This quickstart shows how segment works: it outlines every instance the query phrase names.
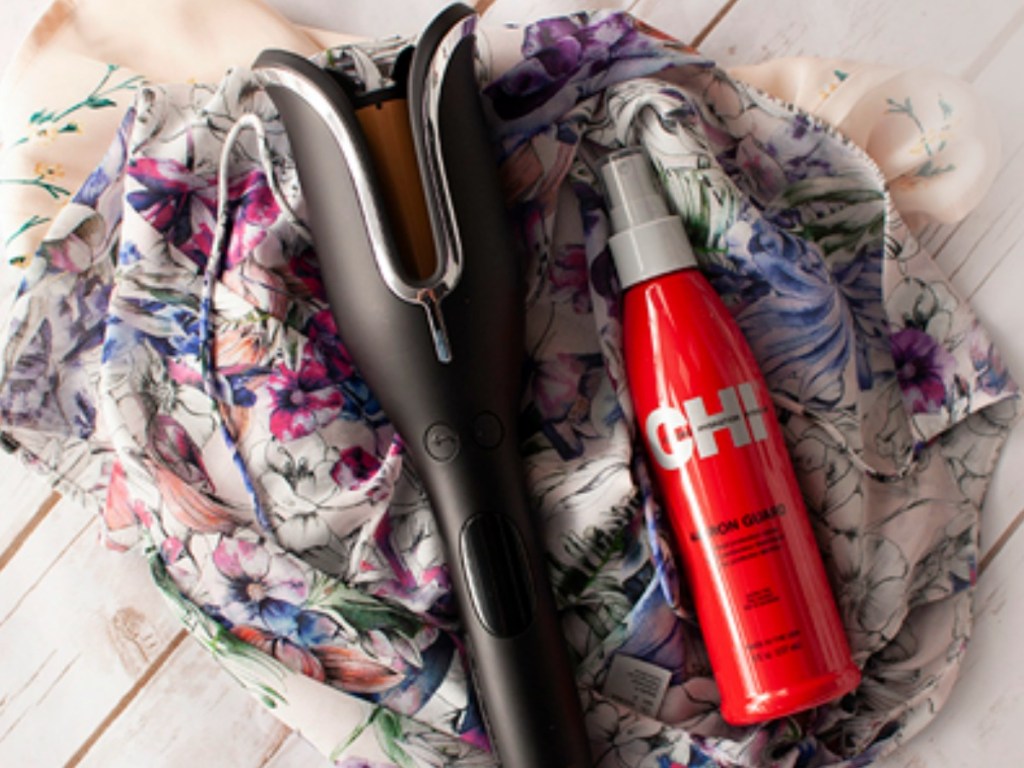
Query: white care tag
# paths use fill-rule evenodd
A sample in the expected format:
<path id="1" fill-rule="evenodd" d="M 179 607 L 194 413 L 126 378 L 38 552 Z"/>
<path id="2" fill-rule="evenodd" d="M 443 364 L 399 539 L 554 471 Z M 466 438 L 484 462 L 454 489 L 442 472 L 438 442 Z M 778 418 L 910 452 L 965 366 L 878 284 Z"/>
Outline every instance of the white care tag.
<path id="1" fill-rule="evenodd" d="M 671 678 L 671 672 L 656 665 L 618 653 L 612 660 L 603 690 L 605 695 L 631 707 L 642 714 L 652 717 L 657 717 Z"/>

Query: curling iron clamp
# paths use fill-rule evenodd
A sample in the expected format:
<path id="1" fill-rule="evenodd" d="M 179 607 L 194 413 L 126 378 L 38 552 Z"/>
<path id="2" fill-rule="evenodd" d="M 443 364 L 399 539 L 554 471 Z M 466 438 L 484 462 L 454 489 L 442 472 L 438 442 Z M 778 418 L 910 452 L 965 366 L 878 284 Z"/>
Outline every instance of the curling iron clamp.
<path id="1" fill-rule="evenodd" d="M 364 377 L 403 438 L 429 496 L 445 546 L 478 693 L 497 754 L 505 768 L 589 768 L 591 761 L 573 670 L 562 635 L 546 571 L 543 549 L 533 526 L 516 437 L 523 342 L 522 280 L 479 96 L 475 72 L 476 14 L 458 3 L 444 10 L 396 61 L 391 76 L 395 86 L 367 93 L 353 80 L 284 51 L 264 51 L 253 67 L 280 113 L 291 146 L 329 302 L 343 340 Z"/>

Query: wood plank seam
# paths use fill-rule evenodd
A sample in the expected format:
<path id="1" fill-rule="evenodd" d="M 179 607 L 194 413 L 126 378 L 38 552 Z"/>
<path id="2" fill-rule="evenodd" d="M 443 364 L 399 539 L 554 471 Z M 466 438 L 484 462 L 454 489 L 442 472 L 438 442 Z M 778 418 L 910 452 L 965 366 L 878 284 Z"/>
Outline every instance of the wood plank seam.
<path id="1" fill-rule="evenodd" d="M 0 572 L 13 559 L 32 534 L 62 497 L 57 491 L 53 491 L 44 501 L 22 529 L 17 534 L 6 549 L 0 555 Z"/>
<path id="2" fill-rule="evenodd" d="M 698 49 L 704 41 L 714 29 L 728 14 L 740 0 L 727 0 L 727 2 L 722 6 L 705 26 L 698 33 L 689 44 Z"/>
<path id="3" fill-rule="evenodd" d="M 1016 532 L 1024 523 L 1024 510 L 1021 510 L 1010 524 L 1005 528 L 997 539 L 982 558 L 979 564 L 979 575 L 985 572 L 988 567 L 999 553 L 1006 545 Z"/>
<path id="4" fill-rule="evenodd" d="M 926 246 L 933 261 L 938 261 L 938 255 L 944 251 L 947 245 L 956 237 L 964 223 L 964 219 L 949 227 L 947 231 L 943 232 L 944 227 L 938 224 L 932 225 L 939 231 L 936 237 L 941 237 L 941 241 L 937 245 L 929 242 Z M 963 267 L 966 257 L 963 257 L 952 269 L 947 272 L 943 269 L 943 273 L 952 281 L 959 270 Z M 930 236 L 928 236 L 924 230 L 919 240 L 923 245 L 925 238 Z"/>
<path id="5" fill-rule="evenodd" d="M 61 670 L 31 706 L 19 715 L 0 736 L 0 744 L 19 726 L 22 721 L 33 709 L 43 704 L 52 692 L 80 658 L 82 654 L 75 654 Z M 48 662 L 56 655 L 56 650 L 48 656 L 44 662 L 14 697 L 15 698 L 23 691 L 29 687 L 42 672 Z"/>
<path id="6" fill-rule="evenodd" d="M 478 0 L 478 2 L 470 3 L 481 18 L 483 17 L 490 8 L 497 0 Z"/>
<path id="7" fill-rule="evenodd" d="M 1024 2 L 1021 7 L 988 43 L 983 50 L 960 75 L 967 82 L 972 84 L 981 76 L 991 63 L 997 59 L 1012 39 L 1024 25 Z M 996 261 L 974 288 L 964 297 L 970 301 L 996 271 L 1014 249 L 1012 245 Z M 937 257 L 959 230 L 963 222 L 961 220 L 952 230 L 939 246 L 932 250 L 933 259 Z M 948 274 L 949 279 L 953 280 L 969 260 L 973 246 Z M 1008 157 L 1002 159 L 1002 169 L 997 177 L 1001 176 L 1022 151 L 1020 146 Z M 993 225 L 1003 218 L 1005 210 L 994 220 Z"/>
<path id="8" fill-rule="evenodd" d="M 1024 24 L 1024 3 L 1021 7 L 985 48 L 981 54 L 964 70 L 962 77 L 969 82 L 973 82 L 988 66 L 991 62 L 997 58 L 1009 41 Z"/>
<path id="9" fill-rule="evenodd" d="M 0 620 L 0 626 L 6 623 L 19 609 L 22 604 L 31 594 L 76 543 L 94 524 L 94 520 L 90 519 L 77 531 L 65 545 L 39 574 L 29 587 L 21 593 L 9 611 Z"/>
<path id="10" fill-rule="evenodd" d="M 278 734 L 278 738 L 271 744 L 257 764 L 255 768 L 265 768 L 273 762 L 292 738 L 304 739 L 300 733 L 282 725 L 279 729 Z"/>
<path id="11" fill-rule="evenodd" d="M 0 710 L 4 709 L 9 701 L 15 700 L 31 687 L 57 653 L 57 649 L 53 649 L 46 657 L 35 671 L 18 690 L 0 697 Z M 24 717 L 28 710 L 25 711 L 11 723 L 0 735 L 0 745 L 14 731 Z"/>
<path id="12" fill-rule="evenodd" d="M 1007 258 L 1021 246 L 1021 242 L 1014 242 L 997 258 L 979 282 L 970 292 L 967 298 L 971 299 L 988 281 L 992 276 L 1003 264 Z M 1002 158 L 1001 162 L 1004 169 L 1012 165 L 1024 149 L 1024 144 L 1020 144 L 1008 157 Z M 1007 215 L 1019 215 L 1019 211 L 1014 211 L 1008 208 L 1000 213 L 992 222 L 992 226 L 982 234 L 982 238 L 986 235 Z M 972 247 L 964 258 L 952 272 L 950 276 L 951 280 L 965 265 L 974 249 Z M 1005 171 L 1000 171 L 1000 176 Z"/>
<path id="13" fill-rule="evenodd" d="M 104 734 L 125 711 L 164 666 L 189 635 L 186 630 L 181 629 L 171 640 L 145 671 L 119 700 L 92 732 L 83 742 L 67 762 L 64 768 L 73 768 L 81 763 L 91 749 L 97 744 Z"/>

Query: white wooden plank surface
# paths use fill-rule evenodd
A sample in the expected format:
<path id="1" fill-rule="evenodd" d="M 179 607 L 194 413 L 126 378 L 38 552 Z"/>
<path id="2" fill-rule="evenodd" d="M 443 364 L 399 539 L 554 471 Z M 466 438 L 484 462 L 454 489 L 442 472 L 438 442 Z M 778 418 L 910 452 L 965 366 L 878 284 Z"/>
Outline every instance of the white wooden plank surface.
<path id="1" fill-rule="evenodd" d="M 496 0 L 487 7 L 485 18 L 491 23 L 520 23 L 534 19 L 571 13 L 580 10 L 615 9 L 626 9 L 653 26 L 686 42 L 692 42 L 705 30 L 719 11 L 728 6 L 727 0 L 690 0 L 686 2 L 672 3 L 656 0 L 639 0 L 635 3 L 621 0 Z"/>
<path id="2" fill-rule="evenodd" d="M 120 557 L 104 550 L 97 541 L 99 528 L 76 504 L 64 499 L 54 507 L 0 572 L 0 728 L 0 766 L 59 766 L 72 758 L 122 700 L 159 660 L 165 648 L 181 630 L 154 590 L 142 557 Z"/>
<path id="3" fill-rule="evenodd" d="M 277 757 L 276 765 L 285 766 L 278 754 L 291 737 L 291 731 L 277 720 L 239 686 L 231 682 L 204 649 L 190 637 L 173 650 L 167 662 L 110 728 L 105 731 L 79 763 L 82 768 L 107 768 L 120 765 L 153 768 L 179 768 L 183 766 L 264 766 Z M 299 742 L 297 761 L 310 768 L 327 763 L 307 743 Z M 184 701 L 189 703 L 186 709 L 179 705 Z"/>
<path id="4" fill-rule="evenodd" d="M 49 490 L 8 456 L 0 457 L 0 572 L 0 766 L 88 765 L 108 767 L 194 764 L 278 768 L 326 765 L 325 760 L 246 696 L 173 623 L 147 578 L 140 558 L 107 553 L 96 541 L 97 526 L 67 501 L 40 512 Z M 1024 302 L 1016 297 L 1024 281 L 1024 93 L 1019 84 L 1024 65 L 1024 0 L 986 0 L 985 4 L 943 0 L 817 0 L 691 0 L 679 4 L 652 0 L 548 0 L 482 0 L 491 21 L 515 21 L 597 5 L 626 7 L 654 25 L 687 41 L 699 40 L 703 50 L 726 65 L 756 62 L 774 56 L 808 54 L 857 58 L 907 66 L 929 66 L 969 78 L 994 108 L 1006 148 L 1006 166 L 981 207 L 958 227 L 929 228 L 925 238 L 998 341 L 1018 380 L 1024 380 Z M 935 724 L 882 764 L 886 768 L 952 768 L 960 766 L 1014 766 L 1022 763 L 1013 737 L 1024 716 L 1024 664 L 1017 649 L 1024 630 L 1024 472 L 1024 429 L 1012 435 L 986 502 L 982 535 L 986 554 L 979 582 L 975 634 L 959 684 Z M 366 35 L 416 32 L 446 0 L 377 0 L 372 3 L 270 0 L 298 22 Z M 0 66 L 4 65 L 27 26 L 45 7 L 43 0 L 5 0 L 0 36 Z"/>
<path id="5" fill-rule="evenodd" d="M 390 35 L 414 35 L 424 28 L 438 12 L 451 4 L 450 0 L 404 0 L 400 2 L 354 2 L 314 0 L 268 0 L 268 4 L 278 9 L 294 22 L 306 26 L 333 31 L 342 31 L 356 36 L 373 38 Z M 476 5 L 470 1 L 468 5 Z"/>
<path id="6" fill-rule="evenodd" d="M 903 68 L 928 67 L 959 75 L 965 74 L 974 62 L 985 56 L 991 43 L 1009 26 L 1020 22 L 1021 0 L 987 0 L 983 3 L 967 3 L 956 0 L 900 0 L 861 0 L 857 2 L 789 0 L 739 0 L 706 38 L 701 49 L 723 63 L 733 65 L 757 63 L 773 57 L 809 55 L 831 58 L 853 58 L 889 64 Z"/>
<path id="7" fill-rule="evenodd" d="M 995 110 L 1003 147 L 1003 167 L 984 203 L 966 220 L 956 227 L 937 254 L 937 260 L 962 295 L 970 299 L 976 311 L 1001 345 L 1007 362 L 1020 380 L 1024 377 L 1024 345 L 1019 342 L 1019 330 L 1024 327 L 1024 303 L 1020 299 L 1020 280 L 1007 279 L 1024 259 L 1024 208 L 1021 204 L 1021 191 L 1024 178 L 1024 94 L 1021 89 L 1021 66 L 1024 61 L 1024 4 L 1011 36 L 1004 38 L 1000 47 L 973 79 L 974 88 Z"/>
<path id="8" fill-rule="evenodd" d="M 8 503 L 0 515 L 0 568 L 8 561 L 35 524 L 34 520 L 38 515 L 40 509 L 53 493 L 49 485 L 42 476 L 26 468 L 20 460 L 5 452 L 0 451 L 0 485 L 4 490 Z"/>

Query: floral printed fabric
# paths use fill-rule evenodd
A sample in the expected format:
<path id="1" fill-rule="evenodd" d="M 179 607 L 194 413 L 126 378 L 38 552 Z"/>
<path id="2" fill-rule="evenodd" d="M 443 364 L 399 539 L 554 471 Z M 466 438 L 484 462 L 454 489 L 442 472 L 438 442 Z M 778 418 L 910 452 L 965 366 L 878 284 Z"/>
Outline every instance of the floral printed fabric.
<path id="1" fill-rule="evenodd" d="M 528 279 L 522 450 L 599 766 L 811 766 L 867 763 L 918 731 L 948 696 L 969 636 L 979 507 L 998 448 L 1016 413 L 1016 389 L 983 331 L 903 225 L 874 162 L 827 125 L 734 79 L 703 58 L 621 14 L 554 19 L 492 36 L 494 59 L 511 42 L 522 52 L 483 89 Z M 102 516 L 111 545 L 142 545 L 157 584 L 189 629 L 241 683 L 342 765 L 493 765 L 467 674 L 444 556 L 424 493 L 395 433 L 343 347 L 327 307 L 310 243 L 273 191 L 302 211 L 286 137 L 271 104 L 249 72 L 235 69 L 218 86 L 144 86 L 106 156 L 54 223 L 26 274 L 5 350 L 0 417 L 27 457 Z M 864 684 L 854 694 L 827 707 L 757 727 L 735 729 L 722 721 L 700 631 L 686 611 L 687 597 L 635 437 L 622 363 L 618 284 L 607 249 L 608 222 L 591 164 L 623 143 L 645 146 L 709 276 L 745 332 L 773 390 L 788 405 L 780 414 Z M 671 682 L 656 719 L 631 710 L 603 693 L 610 662 L 620 653 L 670 670 Z M 230 152 L 227 193 L 230 233 L 210 312 L 203 309 L 205 277 L 214 239 L 219 160 Z M 321 62 L 344 67 L 374 59 L 385 74 L 397 50 L 391 43 L 330 51 Z M 252 131 L 225 150 L 227 132 L 247 113 L 260 118 L 275 163 L 268 176 Z"/>

